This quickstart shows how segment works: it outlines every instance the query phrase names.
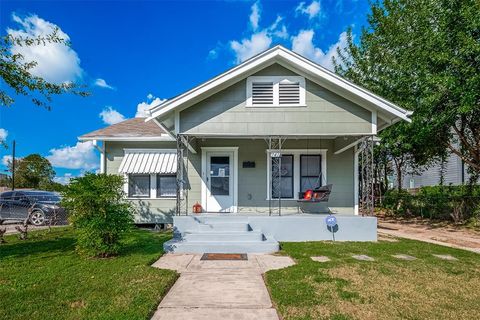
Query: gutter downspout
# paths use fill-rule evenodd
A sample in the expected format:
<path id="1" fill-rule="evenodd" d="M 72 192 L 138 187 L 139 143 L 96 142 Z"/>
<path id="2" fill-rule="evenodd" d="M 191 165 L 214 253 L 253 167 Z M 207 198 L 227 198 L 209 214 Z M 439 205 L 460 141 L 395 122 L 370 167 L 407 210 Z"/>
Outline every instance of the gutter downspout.
<path id="1" fill-rule="evenodd" d="M 98 144 L 98 142 L 97 140 L 93 140 L 93 144 L 100 154 L 100 173 L 103 174 L 105 173 L 105 142 L 102 143 L 101 148 Z"/>

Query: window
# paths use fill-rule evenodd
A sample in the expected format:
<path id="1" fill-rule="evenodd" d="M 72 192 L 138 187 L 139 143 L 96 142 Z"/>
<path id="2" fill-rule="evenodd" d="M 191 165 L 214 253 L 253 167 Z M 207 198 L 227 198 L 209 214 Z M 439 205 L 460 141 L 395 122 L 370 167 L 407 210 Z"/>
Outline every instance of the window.
<path id="1" fill-rule="evenodd" d="M 276 168 L 274 164 L 274 156 L 279 153 L 275 150 L 267 150 L 267 168 L 268 172 L 267 177 L 267 199 L 278 199 L 279 192 L 282 199 L 293 200 L 300 198 L 305 190 L 315 188 L 324 185 L 328 183 L 327 174 L 327 150 L 323 149 L 283 149 L 281 161 L 281 184 L 280 188 L 272 181 Z"/>
<path id="2" fill-rule="evenodd" d="M 174 197 L 176 197 L 176 193 L 177 189 L 176 184 L 176 175 L 157 175 L 157 187 L 156 194 L 157 198 Z"/>
<path id="3" fill-rule="evenodd" d="M 134 198 L 149 198 L 150 196 L 150 175 L 146 174 L 131 174 L 129 175 L 128 184 L 128 196 Z"/>
<path id="4" fill-rule="evenodd" d="M 321 155 L 300 155 L 300 192 L 304 192 L 309 189 L 314 189 L 319 187 L 322 185 L 321 168 Z"/>
<path id="5" fill-rule="evenodd" d="M 1 198 L 12 198 L 13 194 L 13 192 L 5 192 L 1 194 L 0 197 Z"/>
<path id="6" fill-rule="evenodd" d="M 253 107 L 266 107 L 270 106 L 277 107 L 284 107 L 305 106 L 305 78 L 298 76 L 252 76 L 247 79 L 247 100 L 246 105 Z"/>
<path id="7" fill-rule="evenodd" d="M 212 195 L 230 195 L 230 156 L 210 156 L 210 189 Z"/>
<path id="8" fill-rule="evenodd" d="M 294 167 L 294 159 L 293 155 L 282 155 L 281 158 L 280 184 L 280 189 L 277 184 L 272 177 L 278 176 L 277 169 L 278 171 L 278 167 L 275 163 L 276 159 L 271 158 L 272 162 L 271 171 L 272 173 L 271 178 L 271 182 L 272 198 L 278 198 L 280 192 L 281 198 L 293 198 L 294 192 L 294 173 L 293 175 Z"/>

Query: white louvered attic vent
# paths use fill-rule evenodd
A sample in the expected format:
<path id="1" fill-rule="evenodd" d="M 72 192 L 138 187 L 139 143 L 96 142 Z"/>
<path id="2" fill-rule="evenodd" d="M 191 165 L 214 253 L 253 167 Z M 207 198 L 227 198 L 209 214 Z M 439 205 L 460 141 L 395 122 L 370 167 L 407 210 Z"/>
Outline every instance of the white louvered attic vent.
<path id="1" fill-rule="evenodd" d="M 279 105 L 295 105 L 300 104 L 300 83 L 298 82 L 291 82 L 287 80 L 285 80 L 279 83 Z"/>
<path id="2" fill-rule="evenodd" d="M 305 78 L 298 76 L 252 76 L 247 79 L 247 96 L 246 107 L 295 107 L 306 106 L 305 97 Z"/>
<path id="3" fill-rule="evenodd" d="M 254 105 L 272 105 L 274 102 L 274 86 L 273 82 L 253 82 L 252 85 L 252 101 Z"/>

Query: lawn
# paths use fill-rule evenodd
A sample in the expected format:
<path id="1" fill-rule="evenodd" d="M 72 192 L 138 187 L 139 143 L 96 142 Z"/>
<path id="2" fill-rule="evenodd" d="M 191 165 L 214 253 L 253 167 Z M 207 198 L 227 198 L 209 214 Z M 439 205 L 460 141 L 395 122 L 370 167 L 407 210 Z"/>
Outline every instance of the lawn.
<path id="1" fill-rule="evenodd" d="M 265 276 L 274 303 L 284 320 L 299 319 L 463 319 L 478 319 L 480 312 L 480 255 L 460 250 L 448 248 L 411 240 L 400 240 L 396 242 L 380 241 L 376 243 L 334 242 L 282 243 L 282 253 L 296 259 L 297 265 L 285 269 L 268 272 Z M 447 261 L 436 258 L 431 254 L 449 254 L 459 259 L 456 261 Z M 396 254 L 407 254 L 418 258 L 413 261 L 404 261 L 391 257 Z M 351 258 L 355 254 L 366 254 L 376 261 L 358 261 Z M 332 261 L 322 263 L 311 261 L 310 256 L 328 256 Z"/>
<path id="2" fill-rule="evenodd" d="M 145 319 L 151 316 L 157 305 L 177 278 L 176 272 L 151 268 L 150 264 L 162 255 L 162 244 L 171 237 L 170 234 L 135 230 L 125 240 L 126 247 L 119 257 L 104 259 L 89 259 L 78 256 L 74 250 L 75 236 L 70 227 L 48 231 L 31 232 L 29 241 L 21 241 L 12 236 L 7 237 L 8 243 L 0 245 L 0 319 Z"/>

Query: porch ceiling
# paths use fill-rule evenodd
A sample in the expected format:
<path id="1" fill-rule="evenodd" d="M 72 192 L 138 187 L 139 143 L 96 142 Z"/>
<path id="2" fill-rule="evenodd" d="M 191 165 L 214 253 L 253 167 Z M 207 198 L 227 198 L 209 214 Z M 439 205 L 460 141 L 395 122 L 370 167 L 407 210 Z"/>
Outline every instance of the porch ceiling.
<path id="1" fill-rule="evenodd" d="M 298 140 L 303 139 L 335 139 L 340 137 L 351 138 L 359 138 L 367 136 L 372 136 L 367 134 L 361 135 L 347 135 L 349 134 L 343 135 L 294 135 L 290 134 L 284 135 L 239 135 L 217 134 L 182 134 L 181 135 L 199 139 L 254 139 L 252 140 L 259 139 L 263 139 L 273 137 L 271 138 L 277 137 L 281 137 L 287 139 L 294 139 Z"/>

